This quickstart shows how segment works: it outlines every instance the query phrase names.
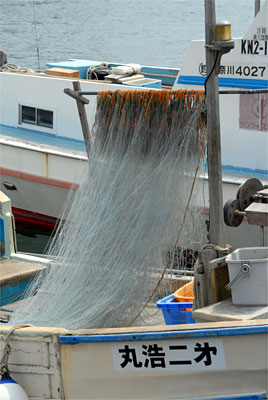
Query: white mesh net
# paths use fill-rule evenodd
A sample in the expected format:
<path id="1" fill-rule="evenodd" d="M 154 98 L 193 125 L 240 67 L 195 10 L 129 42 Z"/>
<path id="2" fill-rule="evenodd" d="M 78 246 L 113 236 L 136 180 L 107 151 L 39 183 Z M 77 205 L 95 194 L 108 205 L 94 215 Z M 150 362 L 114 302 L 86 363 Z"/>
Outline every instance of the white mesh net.
<path id="1" fill-rule="evenodd" d="M 204 108 L 204 99 L 201 92 L 163 91 L 104 92 L 99 95 L 90 156 L 77 191 L 72 191 L 65 205 L 63 220 L 50 246 L 49 252 L 55 259 L 53 265 L 35 279 L 28 293 L 29 299 L 13 315 L 11 323 L 25 322 L 41 326 L 61 326 L 74 329 L 94 327 L 110 327 L 128 325 L 136 316 L 147 301 L 166 294 L 167 285 L 164 281 L 158 286 L 158 281 L 164 269 L 184 268 L 181 259 L 174 265 L 174 257 L 192 250 L 203 241 L 205 233 L 197 206 L 198 185 L 192 190 L 204 146 L 205 130 L 202 115 Z"/>

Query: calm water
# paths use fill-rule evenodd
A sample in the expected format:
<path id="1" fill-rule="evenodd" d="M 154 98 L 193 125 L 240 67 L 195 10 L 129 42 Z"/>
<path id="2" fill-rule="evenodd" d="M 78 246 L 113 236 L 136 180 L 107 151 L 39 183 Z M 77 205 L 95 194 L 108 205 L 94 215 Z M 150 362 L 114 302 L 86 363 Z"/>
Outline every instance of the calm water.
<path id="1" fill-rule="evenodd" d="M 132 62 L 151 65 L 171 66 L 175 67 L 181 64 L 190 40 L 204 38 L 204 0 L 137 0 L 133 1 L 127 0 L 1 0 L 1 25 L 0 48 L 8 53 L 9 61 L 37 69 L 38 65 L 36 48 L 38 43 L 40 58 L 40 66 L 44 69 L 46 62 L 59 61 L 71 58 L 93 59 L 103 61 Z M 240 36 L 244 34 L 250 21 L 254 14 L 254 0 L 216 0 L 218 20 L 226 19 L 231 21 L 233 36 Z"/>
<path id="2" fill-rule="evenodd" d="M 142 64 L 178 67 L 182 62 L 190 40 L 204 38 L 204 0 L 137 0 L 133 1 L 125 0 L 0 0 L 0 49 L 6 51 L 8 55 L 8 61 L 28 68 L 45 68 L 46 63 L 65 60 L 70 58 L 91 59 L 102 61 L 106 60 L 125 63 L 133 62 Z M 242 36 L 246 31 L 254 15 L 254 0 L 216 0 L 217 20 L 229 20 L 232 24 L 233 37 Z M 17 234 L 18 249 L 22 251 L 42 253 L 48 240 L 48 236 L 42 235 L 33 235 L 27 231 L 28 236 L 24 233 Z M 37 55 L 37 47 L 39 51 L 39 61 Z"/>

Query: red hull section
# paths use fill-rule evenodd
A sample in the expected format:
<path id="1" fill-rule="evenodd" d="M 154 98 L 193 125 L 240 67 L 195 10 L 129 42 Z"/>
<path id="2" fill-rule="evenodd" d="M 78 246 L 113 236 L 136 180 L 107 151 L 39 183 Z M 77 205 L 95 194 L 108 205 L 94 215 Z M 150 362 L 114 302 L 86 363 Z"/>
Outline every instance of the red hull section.
<path id="1" fill-rule="evenodd" d="M 55 218 L 37 213 L 12 207 L 12 211 L 15 219 L 16 224 L 19 228 L 30 229 L 34 231 L 49 234 L 51 234 L 55 228 L 58 224 L 59 220 Z"/>

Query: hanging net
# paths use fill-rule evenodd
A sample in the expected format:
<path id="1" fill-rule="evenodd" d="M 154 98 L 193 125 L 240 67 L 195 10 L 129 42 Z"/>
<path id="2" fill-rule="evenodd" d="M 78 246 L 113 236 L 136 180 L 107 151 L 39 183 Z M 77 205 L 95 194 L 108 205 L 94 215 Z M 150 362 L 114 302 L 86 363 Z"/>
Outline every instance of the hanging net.
<path id="1" fill-rule="evenodd" d="M 205 147 L 205 103 L 203 91 L 146 90 L 136 91 L 99 92 L 94 128 L 92 134 L 90 155 L 79 184 L 79 189 L 71 191 L 64 207 L 62 222 L 55 235 L 48 252 L 55 262 L 36 278 L 27 294 L 29 298 L 14 314 L 10 323 L 28 323 L 40 326 L 58 326 L 70 329 L 125 326 L 131 323 L 147 303 L 169 293 L 166 278 L 176 268 L 185 269 L 182 254 L 195 254 L 205 237 L 205 230 L 198 208 L 200 204 L 197 175 Z"/>

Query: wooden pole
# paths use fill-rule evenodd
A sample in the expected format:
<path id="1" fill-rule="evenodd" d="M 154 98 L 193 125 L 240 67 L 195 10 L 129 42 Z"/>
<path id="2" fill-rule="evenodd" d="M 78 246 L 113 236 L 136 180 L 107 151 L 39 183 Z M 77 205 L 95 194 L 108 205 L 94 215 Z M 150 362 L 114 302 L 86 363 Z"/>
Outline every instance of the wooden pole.
<path id="1" fill-rule="evenodd" d="M 85 108 L 85 103 L 83 98 L 79 98 L 79 95 L 77 99 L 76 99 L 78 111 L 82 128 L 85 144 L 88 156 L 89 156 L 90 150 L 90 132 L 86 113 Z M 75 92 L 80 92 L 81 90 L 80 82 L 78 81 L 74 81 L 73 83 L 73 87 Z M 88 102 L 87 98 L 85 100 Z"/>
<path id="2" fill-rule="evenodd" d="M 209 188 L 209 202 L 210 216 L 209 237 L 210 243 L 226 248 L 225 229 L 223 214 L 222 178 L 221 153 L 220 124 L 219 106 L 218 79 L 215 68 L 216 64 L 216 57 L 220 56 L 216 51 L 209 48 L 207 46 L 212 44 L 216 37 L 216 25 L 215 0 L 205 0 L 205 23 L 206 41 L 206 65 L 207 77 L 206 86 L 207 104 L 208 152 L 208 166 Z"/>

